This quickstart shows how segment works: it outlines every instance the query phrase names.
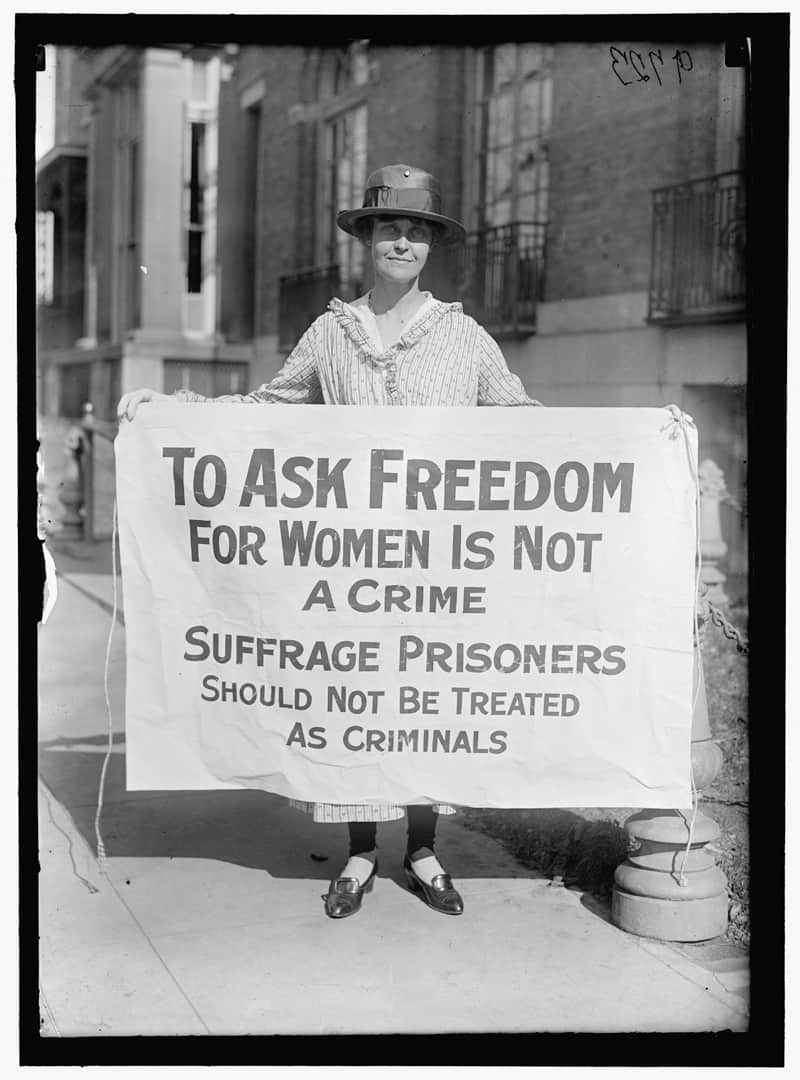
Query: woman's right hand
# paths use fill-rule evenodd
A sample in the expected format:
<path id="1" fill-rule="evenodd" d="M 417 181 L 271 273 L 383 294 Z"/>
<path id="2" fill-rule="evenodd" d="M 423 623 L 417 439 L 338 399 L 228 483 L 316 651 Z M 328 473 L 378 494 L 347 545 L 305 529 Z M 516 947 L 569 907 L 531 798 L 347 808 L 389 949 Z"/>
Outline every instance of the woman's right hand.
<path id="1" fill-rule="evenodd" d="M 150 401 L 166 401 L 170 396 L 147 388 L 143 388 L 123 394 L 116 409 L 119 421 L 127 420 L 132 421 L 138 408 L 142 403 Z"/>

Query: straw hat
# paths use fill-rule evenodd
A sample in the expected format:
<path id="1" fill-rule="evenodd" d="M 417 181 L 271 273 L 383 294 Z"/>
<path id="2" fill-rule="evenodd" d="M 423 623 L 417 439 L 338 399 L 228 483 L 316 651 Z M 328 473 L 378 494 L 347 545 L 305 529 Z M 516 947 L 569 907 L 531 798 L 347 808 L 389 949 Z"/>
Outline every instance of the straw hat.
<path id="1" fill-rule="evenodd" d="M 409 165 L 397 164 L 383 167 L 372 173 L 367 180 L 362 208 L 339 212 L 336 224 L 347 233 L 355 235 L 354 225 L 366 218 L 380 216 L 397 216 L 419 218 L 439 227 L 442 234 L 439 242 L 463 240 L 466 233 L 461 223 L 440 213 L 442 202 L 439 181 L 431 174 Z"/>

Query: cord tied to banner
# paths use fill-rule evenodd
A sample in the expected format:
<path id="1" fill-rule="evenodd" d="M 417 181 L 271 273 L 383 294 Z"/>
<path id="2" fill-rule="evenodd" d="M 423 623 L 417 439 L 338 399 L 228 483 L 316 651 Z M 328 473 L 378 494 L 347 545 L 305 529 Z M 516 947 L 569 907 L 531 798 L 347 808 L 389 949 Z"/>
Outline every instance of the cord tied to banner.
<path id="1" fill-rule="evenodd" d="M 694 646 L 698 651 L 696 658 L 695 684 L 692 705 L 692 713 L 696 707 L 702 678 L 702 660 L 699 654 L 700 613 L 699 602 L 701 559 L 699 520 L 699 504 L 700 492 L 697 455 L 691 437 L 692 430 L 696 428 L 693 418 L 673 403 L 664 407 L 670 413 L 669 418 L 660 430 L 667 433 L 668 437 L 673 440 L 683 437 L 688 463 L 693 479 L 695 495 L 695 534 L 696 538 L 692 625 L 694 638 Z M 689 823 L 687 843 L 679 875 L 679 885 L 684 888 L 689 885 L 685 875 L 685 867 L 692 847 L 695 825 L 699 807 L 698 793 L 690 757 L 690 777 L 692 797 L 692 815 Z"/>
<path id="2" fill-rule="evenodd" d="M 102 766 L 99 784 L 97 806 L 94 824 L 96 840 L 96 853 L 101 871 L 106 874 L 106 851 L 101 832 L 100 824 L 104 798 L 104 793 L 107 771 L 113 749 L 113 721 L 109 685 L 110 659 L 114 632 L 117 620 L 118 604 L 117 556 L 118 532 L 118 510 L 116 499 L 113 508 L 112 531 L 112 579 L 113 601 L 110 625 L 106 645 L 104 669 L 104 690 L 107 715 L 107 727 L 108 743 Z"/>

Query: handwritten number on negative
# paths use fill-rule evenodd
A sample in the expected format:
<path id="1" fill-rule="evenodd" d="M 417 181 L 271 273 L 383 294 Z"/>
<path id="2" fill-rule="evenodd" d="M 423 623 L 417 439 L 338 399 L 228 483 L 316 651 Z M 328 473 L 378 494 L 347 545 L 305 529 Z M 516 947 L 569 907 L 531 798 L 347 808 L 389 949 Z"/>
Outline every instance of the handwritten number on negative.
<path id="1" fill-rule="evenodd" d="M 678 77 L 678 81 L 682 83 L 681 71 L 688 72 L 693 69 L 693 64 L 691 56 L 688 50 L 682 50 L 678 49 L 673 56 L 676 64 Z M 683 61 L 685 56 L 686 62 Z"/>
<path id="2" fill-rule="evenodd" d="M 656 51 L 650 50 L 648 54 L 650 63 L 659 85 L 663 85 L 659 71 L 656 67 L 655 62 L 656 58 L 663 68 L 663 57 L 660 49 Z"/>
<path id="3" fill-rule="evenodd" d="M 629 53 L 630 62 L 640 82 L 645 82 L 649 81 L 650 77 L 645 70 L 645 64 L 642 55 L 635 50 L 631 49 Z"/>
<path id="4" fill-rule="evenodd" d="M 635 82 L 648 82 L 651 78 L 646 69 L 646 62 L 641 53 L 633 49 L 627 51 L 611 45 L 610 50 L 612 70 L 622 85 L 628 86 Z M 671 58 L 675 63 L 678 82 L 682 83 L 682 74 L 693 70 L 693 63 L 690 52 L 685 49 L 677 49 Z M 659 86 L 663 85 L 661 74 L 664 64 L 662 49 L 648 51 L 650 66 Z M 628 79 L 624 76 L 629 74 L 636 76 Z"/>
<path id="5" fill-rule="evenodd" d="M 616 65 L 621 62 L 627 66 L 628 62 L 627 53 L 612 45 L 610 52 L 612 59 L 612 68 L 616 76 L 623 85 L 630 85 L 633 80 L 627 81 L 621 77 Z"/>

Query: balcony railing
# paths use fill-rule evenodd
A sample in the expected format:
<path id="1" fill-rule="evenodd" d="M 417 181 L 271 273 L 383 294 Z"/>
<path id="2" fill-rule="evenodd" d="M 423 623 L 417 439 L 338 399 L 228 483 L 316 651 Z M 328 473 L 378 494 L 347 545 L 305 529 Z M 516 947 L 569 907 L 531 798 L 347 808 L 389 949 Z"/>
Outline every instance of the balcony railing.
<path id="1" fill-rule="evenodd" d="M 457 270 L 455 287 L 466 311 L 491 333 L 500 336 L 520 336 L 535 333 L 537 304 L 544 297 L 544 276 L 546 225 L 534 222 L 515 222 L 469 234 L 463 247 L 454 249 L 454 257 Z"/>
<path id="2" fill-rule="evenodd" d="M 745 193 L 743 173 L 728 172 L 653 191 L 653 211 L 649 317 L 651 321 L 685 321 L 729 318 L 741 315 L 745 305 Z"/>
<path id="3" fill-rule="evenodd" d="M 441 299 L 462 301 L 465 311 L 496 336 L 520 336 L 535 333 L 537 304 L 543 298 L 546 225 L 541 223 L 517 222 L 469 234 L 463 245 L 435 249 L 423 276 L 423 284 Z M 291 348 L 314 319 L 323 312 L 331 295 L 351 300 L 363 290 L 360 282 L 349 285 L 342 281 L 337 265 L 327 265 L 281 277 L 279 285 L 279 333 L 281 349 Z"/>

